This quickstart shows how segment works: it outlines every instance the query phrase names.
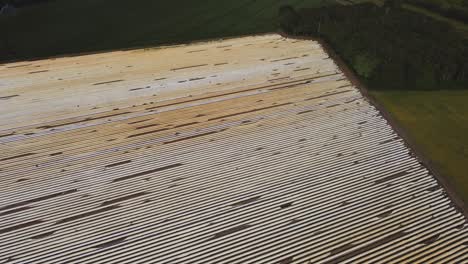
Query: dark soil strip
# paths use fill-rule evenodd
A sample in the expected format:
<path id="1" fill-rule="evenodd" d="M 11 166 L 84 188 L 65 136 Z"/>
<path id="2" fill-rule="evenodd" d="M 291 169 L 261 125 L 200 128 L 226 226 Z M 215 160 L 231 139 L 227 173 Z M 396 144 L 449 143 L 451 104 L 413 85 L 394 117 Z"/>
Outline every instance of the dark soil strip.
<path id="1" fill-rule="evenodd" d="M 6 96 L 0 97 L 0 100 L 6 100 L 16 97 L 20 96 L 18 95 L 9 95 L 11 96 Z"/>
<path id="2" fill-rule="evenodd" d="M 230 205 L 233 206 L 233 207 L 245 205 L 256 201 L 260 199 L 262 197 L 260 196 L 255 196 L 257 197 L 253 197 L 242 201 L 237 202 L 233 204 Z"/>
<path id="3" fill-rule="evenodd" d="M 125 81 L 123 80 L 115 80 L 111 81 L 97 83 L 92 84 L 94 85 L 100 85 L 113 83 Z"/>
<path id="4" fill-rule="evenodd" d="M 57 153 L 48 154 L 51 156 L 55 156 L 63 154 L 63 152 L 55 152 Z"/>
<path id="5" fill-rule="evenodd" d="M 336 107 L 341 105 L 339 104 L 335 104 L 333 105 L 328 106 L 325 108 L 331 108 Z"/>
<path id="6" fill-rule="evenodd" d="M 407 235 L 407 233 L 403 231 L 400 231 L 400 232 L 390 235 L 372 243 L 372 244 L 368 245 L 345 254 L 341 256 L 326 262 L 323 263 L 325 264 L 337 264 L 342 262 L 353 257 L 354 257 L 371 250 L 380 246 Z"/>
<path id="7" fill-rule="evenodd" d="M 378 179 L 374 182 L 377 184 L 383 183 L 400 177 L 408 174 L 408 172 L 404 171 L 406 172 L 401 172 L 385 177 L 381 179 Z"/>
<path id="8" fill-rule="evenodd" d="M 270 81 L 274 81 L 288 79 L 291 77 L 287 76 L 289 77 L 285 77 L 273 79 L 268 80 L 270 83 Z"/>
<path id="9" fill-rule="evenodd" d="M 141 120 L 127 123 L 130 124 L 128 125 L 135 124 L 145 122 L 153 119 L 143 119 L 145 120 Z"/>
<path id="10" fill-rule="evenodd" d="M 143 129 L 151 127 L 160 126 L 160 124 L 151 124 L 147 125 L 138 127 L 136 127 L 136 131 L 137 130 Z"/>
<path id="11" fill-rule="evenodd" d="M 20 182 L 30 180 L 27 178 L 23 178 L 16 180 L 16 182 Z"/>
<path id="12" fill-rule="evenodd" d="M 5 161 L 14 159 L 23 157 L 30 156 L 35 154 L 37 153 L 26 153 L 28 154 L 24 154 L 11 157 L 0 159 L 0 161 Z"/>
<path id="13" fill-rule="evenodd" d="M 31 208 L 33 207 L 25 206 L 27 207 L 23 207 L 15 209 L 0 213 L 0 216 L 2 216 L 15 213 L 20 212 Z"/>
<path id="14" fill-rule="evenodd" d="M 7 232 L 16 231 L 14 230 L 25 228 L 34 225 L 39 224 L 45 222 L 42 220 L 37 220 L 33 221 L 25 223 L 10 227 L 2 229 L 0 229 L 0 234 L 7 233 Z"/>
<path id="15" fill-rule="evenodd" d="M 288 60 L 292 59 L 296 59 L 299 57 L 290 57 L 288 58 L 280 59 L 269 61 L 271 62 L 275 62 Z"/>
<path id="16" fill-rule="evenodd" d="M 176 178 L 171 181 L 173 182 L 175 182 L 186 179 L 181 177 L 180 178 Z"/>
<path id="17" fill-rule="evenodd" d="M 292 257 L 290 257 L 285 258 L 281 260 L 276 264 L 289 264 L 293 262 L 294 258 L 295 257 L 290 256 Z"/>
<path id="18" fill-rule="evenodd" d="M 197 78 L 190 78 L 189 81 L 194 81 L 206 79 L 206 77 L 201 77 Z"/>
<path id="19" fill-rule="evenodd" d="M 145 89 L 144 87 L 139 87 L 141 88 L 134 88 L 128 90 L 130 91 L 135 91 Z"/>
<path id="20" fill-rule="evenodd" d="M 139 197 L 150 193 L 148 192 L 139 192 L 141 193 L 137 193 L 133 194 L 118 198 L 112 200 L 106 201 L 101 204 L 101 206 L 105 206 L 116 203 L 131 199 Z"/>
<path id="21" fill-rule="evenodd" d="M 175 143 L 178 142 L 188 140 L 195 138 L 209 135 L 217 133 L 223 131 L 223 130 L 219 131 L 214 131 L 205 133 L 192 136 L 178 139 L 170 141 L 164 142 L 162 143 L 165 144 Z"/>
<path id="22" fill-rule="evenodd" d="M 347 101 L 345 101 L 345 104 L 348 104 L 359 100 L 362 98 L 357 98 Z"/>
<path id="23" fill-rule="evenodd" d="M 5 68 L 15 68 L 24 67 L 32 65 L 33 64 L 22 64 L 24 65 L 10 66 Z"/>
<path id="24" fill-rule="evenodd" d="M 332 93 L 320 96 L 309 98 L 304 101 L 307 101 L 317 99 L 318 99 L 331 96 L 344 93 L 350 92 L 352 90 L 346 90 L 348 91 L 344 91 Z"/>
<path id="25" fill-rule="evenodd" d="M 178 163 L 176 164 L 170 165 L 158 168 L 151 170 L 138 173 L 127 176 L 122 177 L 114 179 L 113 182 L 116 182 L 125 180 L 137 177 L 142 176 L 156 172 L 158 172 L 174 168 L 184 165 L 182 163 Z"/>
<path id="26" fill-rule="evenodd" d="M 158 81 L 168 79 L 164 77 L 162 78 L 154 79 L 154 81 Z"/>
<path id="27" fill-rule="evenodd" d="M 114 205 L 112 206 L 111 206 L 96 210 L 73 216 L 57 221 L 56 224 L 60 224 L 76 220 L 78 220 L 78 219 L 90 216 L 104 212 L 121 207 L 118 205 Z"/>
<path id="28" fill-rule="evenodd" d="M 258 123 L 250 120 L 245 120 L 241 122 L 240 126 L 243 126 L 252 124 L 256 123 Z"/>
<path id="29" fill-rule="evenodd" d="M 130 114 L 132 112 L 124 112 L 122 113 L 114 114 L 98 117 L 92 118 L 88 118 L 78 121 L 76 121 L 65 123 L 54 125 L 47 125 L 39 127 L 36 128 L 38 129 L 45 129 L 58 127 L 68 125 L 75 124 L 88 121 L 92 121 L 101 119 L 106 118 L 122 115 L 126 114 Z"/>
<path id="30" fill-rule="evenodd" d="M 396 137 L 394 138 L 380 142 L 379 141 L 379 145 L 381 145 L 392 142 L 399 139 L 400 138 Z"/>
<path id="31" fill-rule="evenodd" d="M 188 66 L 184 67 L 176 68 L 171 69 L 171 71 L 176 71 L 186 69 L 200 67 L 209 65 L 207 64 L 201 64 L 199 65 Z"/>
<path id="32" fill-rule="evenodd" d="M 0 209 L 1 210 L 11 209 L 12 208 L 29 204 L 45 200 L 50 199 L 61 196 L 77 192 L 77 189 L 74 189 L 70 190 L 62 192 L 49 195 L 36 198 L 21 202 L 20 202 L 2 207 Z"/>
<path id="33" fill-rule="evenodd" d="M 46 233 L 45 233 L 30 237 L 30 239 L 41 239 L 49 236 L 54 234 L 55 232 L 56 231 L 51 231 Z"/>
<path id="34" fill-rule="evenodd" d="M 207 50 L 195 50 L 191 51 L 186 52 L 188 53 L 194 53 L 206 51 Z"/>
<path id="35" fill-rule="evenodd" d="M 267 107 L 260 108 L 247 111 L 236 113 L 228 115 L 217 117 L 209 119 L 207 120 L 209 121 L 221 119 L 234 116 L 260 111 L 269 109 L 283 106 L 287 105 L 291 105 L 293 103 L 282 103 L 284 104 L 275 105 Z"/>
<path id="36" fill-rule="evenodd" d="M 1 135 L 0 134 L 0 138 L 5 137 L 11 136 L 15 134 L 13 131 L 12 133 Z"/>
<path id="37" fill-rule="evenodd" d="M 118 166 L 130 163 L 131 162 L 133 161 L 131 160 L 126 160 L 128 161 L 124 161 L 111 164 L 105 166 L 105 168 L 109 168 Z"/>
<path id="38" fill-rule="evenodd" d="M 348 250 L 356 246 L 357 245 L 355 245 L 351 243 L 347 244 L 346 244 L 336 248 L 332 249 L 330 252 L 331 255 L 335 255 Z"/>
<path id="39" fill-rule="evenodd" d="M 432 192 L 433 192 L 440 189 L 441 187 L 442 186 L 437 185 L 426 189 L 425 191 Z"/>
<path id="40" fill-rule="evenodd" d="M 435 234 L 437 235 L 434 235 L 428 238 L 423 240 L 424 241 L 421 241 L 422 244 L 429 245 L 437 241 L 440 235 L 439 234 Z"/>
<path id="41" fill-rule="evenodd" d="M 169 130 L 168 128 L 164 128 L 162 129 L 154 130 L 146 132 L 130 135 L 126 138 L 138 137 L 139 136 L 155 133 L 163 131 Z"/>
<path id="42" fill-rule="evenodd" d="M 381 219 L 384 218 L 385 218 L 391 215 L 393 211 L 394 210 L 390 210 L 386 211 L 376 216 L 376 217 Z"/>
<path id="43" fill-rule="evenodd" d="M 314 110 L 305 110 L 307 111 L 302 111 L 296 114 L 299 114 L 297 115 L 308 113 L 316 111 Z"/>
<path id="44" fill-rule="evenodd" d="M 216 66 L 217 66 L 229 64 L 227 62 L 225 63 L 217 63 L 213 65 Z"/>
<path id="45" fill-rule="evenodd" d="M 311 69 L 309 68 L 301 68 L 303 69 L 299 69 L 293 70 L 296 72 L 307 70 Z"/>
<path id="46" fill-rule="evenodd" d="M 280 205 L 280 208 L 283 209 L 287 208 L 293 205 L 293 203 L 291 202 L 290 202 Z"/>
<path id="47" fill-rule="evenodd" d="M 197 124 L 200 122 L 190 122 L 192 123 L 188 123 L 175 126 L 172 128 L 179 128 L 188 126 Z"/>
<path id="48" fill-rule="evenodd" d="M 50 70 L 42 70 L 40 71 L 36 71 L 30 72 L 27 74 L 33 74 L 38 73 L 47 72 Z"/>
<path id="49" fill-rule="evenodd" d="M 121 238 L 120 238 L 104 243 L 94 246 L 94 248 L 105 248 L 111 246 L 116 245 L 120 243 L 125 241 L 127 237 L 123 237 Z"/>
<path id="50" fill-rule="evenodd" d="M 213 237 L 214 239 L 218 238 L 234 233 L 248 228 L 252 226 L 251 225 L 245 224 L 243 225 L 242 225 L 225 230 L 215 234 Z"/>

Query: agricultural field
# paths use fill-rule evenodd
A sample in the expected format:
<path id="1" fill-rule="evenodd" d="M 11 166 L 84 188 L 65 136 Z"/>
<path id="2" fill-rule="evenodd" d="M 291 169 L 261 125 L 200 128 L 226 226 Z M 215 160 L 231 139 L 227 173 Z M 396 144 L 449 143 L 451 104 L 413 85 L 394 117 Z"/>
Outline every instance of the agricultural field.
<path id="1" fill-rule="evenodd" d="M 372 91 L 372 95 L 386 107 L 398 122 L 409 134 L 414 141 L 441 172 L 443 176 L 447 178 L 449 182 L 457 191 L 460 197 L 467 203 L 468 201 L 468 139 L 467 135 L 468 127 L 468 91 Z"/>
<path id="2" fill-rule="evenodd" d="M 371 2 L 381 6 L 382 0 L 293 0 L 187 1 L 61 0 L 23 8 L 17 16 L 0 17 L 0 26 L 7 29 L 0 41 L 0 88 L 0 264 L 9 263 L 240 263 L 468 263 L 468 222 L 442 187 L 380 114 L 347 78 L 318 42 L 310 40 L 287 39 L 275 34 L 262 33 L 277 31 L 278 6 L 288 4 L 298 8 Z M 468 199 L 468 106 L 468 92 L 454 89 L 450 91 L 403 91 L 390 89 L 370 92 L 390 112 L 466 203 Z M 450 24 L 459 32 L 465 32 L 467 25 L 419 7 L 405 4 L 404 9 L 424 14 Z M 363 78 L 373 73 L 375 54 L 348 61 Z M 60 57 L 31 61 L 20 60 L 55 55 Z M 81 56 L 68 56 L 80 52 L 100 52 Z M 193 41 L 198 43 L 168 46 L 160 46 Z M 384 73 L 398 73 L 399 66 L 390 71 Z"/>
<path id="3" fill-rule="evenodd" d="M 0 150 L 0 263 L 164 263 L 191 264 L 222 263 L 231 264 L 296 263 L 462 263 L 468 259 L 466 219 L 454 207 L 444 190 L 426 168 L 422 166 L 387 122 L 347 78 L 317 41 L 289 39 L 273 34 L 186 45 L 123 51 L 0 65 Z"/>
<path id="4" fill-rule="evenodd" d="M 400 125 L 414 140 L 414 146 L 422 151 L 427 160 L 431 160 L 440 175 L 456 192 L 459 199 L 465 201 L 465 209 L 468 196 L 468 175 L 466 151 L 467 146 L 466 107 L 467 97 L 465 91 L 468 87 L 468 47 L 466 25 L 420 8 L 405 4 L 402 8 L 379 8 L 374 5 L 349 5 L 329 7 L 324 9 L 304 9 L 297 12 L 305 23 L 302 35 L 325 38 L 329 44 L 349 66 L 386 109 L 394 115 Z"/>
<path id="5" fill-rule="evenodd" d="M 0 17 L 0 28 L 8 30 L 2 30 L 0 41 L 0 61 L 15 58 L 30 58 L 72 53 L 117 49 L 139 46 L 146 46 L 185 42 L 202 39 L 226 37 L 269 32 L 275 32 L 277 28 L 277 14 L 280 5 L 289 4 L 298 7 L 314 7 L 337 2 L 333 0 L 286 0 L 282 1 L 270 0 L 207 0 L 202 2 L 190 0 L 168 1 L 140 0 L 131 1 L 123 0 L 85 0 L 81 1 L 71 0 L 61 0 L 32 6 L 20 11 L 18 15 L 13 17 Z"/>

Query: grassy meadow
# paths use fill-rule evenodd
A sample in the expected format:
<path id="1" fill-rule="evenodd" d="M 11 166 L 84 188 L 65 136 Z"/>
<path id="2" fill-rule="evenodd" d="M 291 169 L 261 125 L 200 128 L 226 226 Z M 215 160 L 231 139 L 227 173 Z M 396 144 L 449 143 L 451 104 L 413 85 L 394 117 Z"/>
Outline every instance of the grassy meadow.
<path id="1" fill-rule="evenodd" d="M 186 42 L 203 39 L 226 37 L 269 32 L 277 31 L 277 18 L 278 10 L 281 5 L 287 4 L 297 7 L 315 7 L 328 4 L 336 3 L 335 0 L 223 0 L 206 0 L 202 1 L 184 0 L 171 1 L 137 0 L 132 1 L 122 0 L 59 0 L 22 8 L 16 16 L 6 17 L 0 17 L 0 28 L 5 29 L 0 36 L 0 61 L 10 59 L 23 59 L 73 53 L 156 45 Z"/>
<path id="2" fill-rule="evenodd" d="M 451 185 L 455 187 L 459 197 L 468 202 L 468 90 L 452 91 L 442 91 L 372 91 L 371 94 L 390 112 L 400 125 L 402 125 L 415 143 L 419 146 L 421 150 L 436 166 L 447 179 Z"/>

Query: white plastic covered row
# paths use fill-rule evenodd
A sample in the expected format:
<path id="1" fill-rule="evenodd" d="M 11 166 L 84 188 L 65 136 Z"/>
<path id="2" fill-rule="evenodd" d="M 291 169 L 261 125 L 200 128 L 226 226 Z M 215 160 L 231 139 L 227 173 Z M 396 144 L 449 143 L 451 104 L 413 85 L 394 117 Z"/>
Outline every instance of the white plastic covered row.
<path id="1" fill-rule="evenodd" d="M 361 263 L 468 263 L 468 233 L 465 217 L 455 209 L 444 191 L 379 113 L 347 79 L 318 43 L 308 40 L 294 40 L 271 34 L 170 47 L 106 53 L 0 65 L 0 263 Z"/>

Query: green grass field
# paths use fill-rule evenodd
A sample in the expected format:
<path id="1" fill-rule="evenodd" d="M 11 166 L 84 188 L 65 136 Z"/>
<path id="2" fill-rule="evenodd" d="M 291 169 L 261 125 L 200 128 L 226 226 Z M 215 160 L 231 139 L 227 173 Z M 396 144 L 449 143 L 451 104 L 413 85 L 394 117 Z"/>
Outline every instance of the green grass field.
<path id="1" fill-rule="evenodd" d="M 128 1 L 124 0 L 59 0 L 25 8 L 15 17 L 0 17 L 0 28 L 5 29 L 1 34 L 0 43 L 0 60 L 11 59 L 11 50 L 15 53 L 16 58 L 27 58 L 49 56 L 61 54 L 118 49 L 139 46 L 156 45 L 185 42 L 202 39 L 235 36 L 268 32 L 273 32 L 277 30 L 276 22 L 279 5 L 288 4 L 297 7 L 315 7 L 336 2 L 332 0 L 209 0 L 200 1 L 186 0 L 167 1 L 145 0 Z"/>
<path id="2" fill-rule="evenodd" d="M 216 0 L 206 0 L 202 2 L 187 0 L 170 1 L 142 0 L 129 1 L 121 0 L 83 0 L 79 1 L 67 0 L 58 0 L 24 8 L 14 17 L 0 17 L 0 28 L 4 29 L 0 35 L 0 61 L 15 59 L 26 59 L 84 52 L 92 52 L 136 47 L 189 42 L 196 40 L 272 32 L 277 30 L 277 15 L 280 5 L 288 4 L 297 8 L 306 7 L 315 7 L 330 4 L 336 4 L 340 2 L 336 0 Z M 379 3 L 383 0 L 352 0 L 353 4 L 370 1 Z"/>
<path id="3" fill-rule="evenodd" d="M 468 38 L 468 25 L 467 25 L 462 22 L 441 15 L 426 9 L 416 6 L 408 4 L 404 4 L 403 7 L 404 8 L 411 11 L 420 13 L 430 17 L 437 20 L 441 21 L 450 25 L 454 28 L 461 34 L 467 38 Z"/>
<path id="4" fill-rule="evenodd" d="M 394 117 L 414 141 L 431 160 L 441 172 L 455 188 L 460 197 L 466 202 L 468 202 L 468 91 L 378 91 L 372 91 L 371 94 L 389 110 Z"/>

